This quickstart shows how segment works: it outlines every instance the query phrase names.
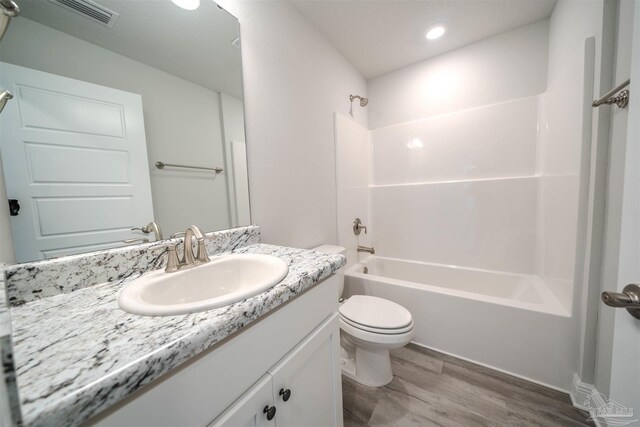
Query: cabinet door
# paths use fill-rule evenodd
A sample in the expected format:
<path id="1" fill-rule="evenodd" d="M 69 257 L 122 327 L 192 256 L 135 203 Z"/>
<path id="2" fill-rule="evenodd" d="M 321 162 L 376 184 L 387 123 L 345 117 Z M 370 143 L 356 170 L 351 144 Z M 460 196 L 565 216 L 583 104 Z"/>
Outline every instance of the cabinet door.
<path id="1" fill-rule="evenodd" d="M 276 417 L 277 427 L 319 426 L 317 427 L 342 426 L 342 396 L 339 357 L 340 353 L 339 326 L 337 314 L 334 314 L 304 340 L 276 366 L 269 371 L 272 375 L 274 401 L 278 412 Z"/>
<path id="2" fill-rule="evenodd" d="M 273 396 L 271 376 L 267 374 L 242 396 L 219 417 L 210 424 L 209 427 L 220 427 L 224 426 L 231 427 L 262 427 L 275 426 L 275 419 L 268 420 L 267 414 L 265 412 L 265 407 L 270 408 L 273 406 Z"/>

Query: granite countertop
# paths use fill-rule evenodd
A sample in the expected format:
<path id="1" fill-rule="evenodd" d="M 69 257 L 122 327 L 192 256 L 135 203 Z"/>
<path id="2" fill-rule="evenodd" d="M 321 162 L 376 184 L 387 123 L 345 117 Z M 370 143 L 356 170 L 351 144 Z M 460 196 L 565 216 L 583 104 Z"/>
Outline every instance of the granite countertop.
<path id="1" fill-rule="evenodd" d="M 278 256 L 289 264 L 289 273 L 278 285 L 258 295 L 222 308 L 194 314 L 160 317 L 145 317 L 124 312 L 117 306 L 117 296 L 123 285 L 123 281 L 101 284 L 35 301 L 12 308 L 14 355 L 24 424 L 28 426 L 61 425 L 77 425 L 109 407 L 130 394 L 237 331 L 324 279 L 344 265 L 346 259 L 340 255 L 323 254 L 306 250 L 281 247 L 263 244 L 256 244 L 232 250 L 235 253 L 258 253 Z"/>

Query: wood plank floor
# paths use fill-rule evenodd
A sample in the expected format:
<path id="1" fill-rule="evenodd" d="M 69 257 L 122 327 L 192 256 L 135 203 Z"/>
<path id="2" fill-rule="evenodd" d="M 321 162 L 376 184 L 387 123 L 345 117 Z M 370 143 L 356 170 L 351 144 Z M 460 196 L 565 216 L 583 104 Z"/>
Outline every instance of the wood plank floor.
<path id="1" fill-rule="evenodd" d="M 367 387 L 343 376 L 344 427 L 361 426 L 542 426 L 595 426 L 588 420 L 589 414 L 573 407 L 568 395 L 506 374 L 411 344 L 405 347 L 391 352 L 394 379 L 389 385 L 377 388 Z"/>

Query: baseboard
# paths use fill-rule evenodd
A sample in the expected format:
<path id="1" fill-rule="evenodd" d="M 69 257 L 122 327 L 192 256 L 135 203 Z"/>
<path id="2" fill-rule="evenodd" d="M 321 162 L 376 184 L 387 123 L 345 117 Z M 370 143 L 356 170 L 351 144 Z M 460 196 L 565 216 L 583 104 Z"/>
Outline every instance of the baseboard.
<path id="1" fill-rule="evenodd" d="M 571 391 L 569 394 L 573 406 L 589 413 L 591 417 L 591 419 L 597 427 L 606 427 L 606 425 L 601 423 L 600 419 L 596 415 L 594 410 L 585 406 L 584 402 L 586 402 L 589 397 L 599 393 L 593 385 L 582 382 L 578 374 L 574 372 L 573 377 L 573 386 Z"/>
<path id="2" fill-rule="evenodd" d="M 571 396 L 571 391 L 552 385 L 515 373 L 507 370 L 503 369 L 468 358 L 446 351 L 433 347 L 429 346 L 413 341 L 411 343 L 421 347 L 425 348 L 448 355 L 471 363 L 491 369 L 517 378 L 542 386 Z"/>

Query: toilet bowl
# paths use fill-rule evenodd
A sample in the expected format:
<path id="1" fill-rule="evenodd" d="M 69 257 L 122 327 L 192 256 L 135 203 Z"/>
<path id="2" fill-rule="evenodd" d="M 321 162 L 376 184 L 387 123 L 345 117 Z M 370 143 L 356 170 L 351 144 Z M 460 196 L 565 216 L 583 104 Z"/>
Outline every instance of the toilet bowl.
<path id="1" fill-rule="evenodd" d="M 407 309 L 396 303 L 382 298 L 364 295 L 355 295 L 341 301 L 339 309 L 341 336 L 341 343 L 342 373 L 347 376 L 364 385 L 376 387 L 388 384 L 393 378 L 389 353 L 390 350 L 402 347 L 409 343 L 414 334 L 414 326 L 411 314 Z M 323 253 L 332 253 L 346 255 L 346 249 L 338 246 L 324 245 L 311 249 Z M 344 272 L 342 268 L 336 273 L 339 283 L 339 298 L 344 290 Z"/>

